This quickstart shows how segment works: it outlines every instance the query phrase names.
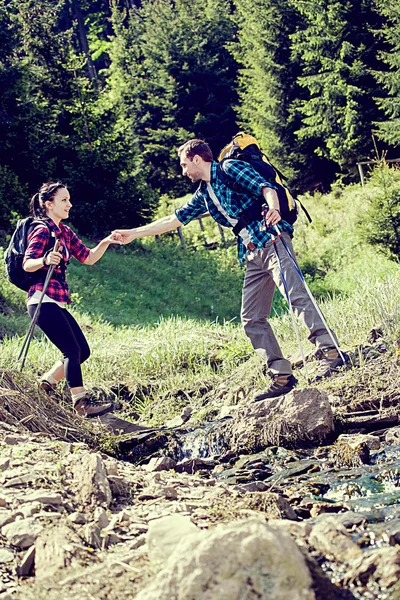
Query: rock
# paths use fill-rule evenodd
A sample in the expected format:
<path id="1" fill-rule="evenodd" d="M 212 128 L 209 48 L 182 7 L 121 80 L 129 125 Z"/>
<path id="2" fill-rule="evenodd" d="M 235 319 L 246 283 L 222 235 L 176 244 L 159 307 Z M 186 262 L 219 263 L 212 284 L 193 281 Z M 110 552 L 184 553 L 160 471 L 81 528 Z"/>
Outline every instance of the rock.
<path id="1" fill-rule="evenodd" d="M 153 457 L 145 466 L 144 464 L 144 469 L 149 472 L 153 472 L 174 469 L 176 465 L 176 461 L 168 457 Z"/>
<path id="2" fill-rule="evenodd" d="M 15 435 L 12 435 L 8 434 L 3 438 L 3 442 L 8 445 L 15 445 L 24 444 L 29 441 L 29 438 Z"/>
<path id="3" fill-rule="evenodd" d="M 189 536 L 201 536 L 202 532 L 193 524 L 189 517 L 178 515 L 174 515 L 154 520 L 150 522 L 147 534 L 147 539 L 148 553 L 150 561 L 161 561 L 167 559 L 170 555 L 181 542 Z"/>
<path id="4" fill-rule="evenodd" d="M 231 449 L 238 452 L 255 452 L 269 445 L 278 445 L 292 447 L 301 442 L 308 442 L 319 443 L 326 439 L 334 430 L 333 413 L 326 393 L 320 390 L 311 388 L 306 388 L 302 390 L 294 390 L 285 396 L 270 400 L 253 403 L 241 408 L 237 415 L 228 424 L 226 433 Z"/>
<path id="5" fill-rule="evenodd" d="M 315 549 L 324 554 L 330 554 L 339 562 L 348 562 L 358 557 L 362 552 L 360 548 L 356 543 L 352 541 L 351 537 L 344 526 L 339 523 L 338 520 L 332 517 L 327 517 L 315 524 L 309 536 L 309 542 Z"/>
<path id="6" fill-rule="evenodd" d="M 335 504 L 327 502 L 322 502 L 314 501 L 309 508 L 311 517 L 315 517 L 321 514 L 326 513 L 337 513 L 343 510 L 343 505 L 336 503 Z"/>
<path id="7" fill-rule="evenodd" d="M 185 423 L 187 419 L 185 420 L 180 416 L 178 416 L 168 420 L 165 422 L 165 426 L 168 428 L 176 428 L 180 427 Z"/>
<path id="8" fill-rule="evenodd" d="M 35 558 L 35 573 L 37 579 L 45 579 L 62 572 L 76 561 L 79 565 L 88 560 L 90 553 L 86 548 L 84 548 L 80 539 L 66 524 L 60 523 L 52 527 L 47 527 L 38 537 L 35 545 L 36 549 Z"/>
<path id="9" fill-rule="evenodd" d="M 35 560 L 35 556 L 36 550 L 35 546 L 31 546 L 28 550 L 24 555 L 20 564 L 17 568 L 17 575 L 20 577 L 29 575 L 33 568 Z"/>
<path id="10" fill-rule="evenodd" d="M 363 522 L 368 520 L 366 515 L 362 513 L 358 512 L 350 511 L 346 511 L 345 513 L 339 514 L 334 519 L 346 528 L 351 528 L 355 526 L 361 525 Z"/>
<path id="11" fill-rule="evenodd" d="M 175 465 L 175 470 L 180 473 L 186 472 L 187 473 L 192 474 L 200 470 L 212 470 L 216 464 L 214 460 L 210 459 L 192 458 L 194 459 L 187 459 L 180 462 Z"/>
<path id="12" fill-rule="evenodd" d="M 191 406 L 186 406 L 182 411 L 181 415 L 180 415 L 182 420 L 185 422 L 189 420 L 192 414 L 193 410 Z"/>
<path id="13" fill-rule="evenodd" d="M 87 523 L 84 528 L 83 535 L 84 538 L 89 547 L 98 549 L 102 548 L 103 543 L 102 545 L 101 531 L 99 527 L 93 523 Z"/>
<path id="14" fill-rule="evenodd" d="M 105 529 L 109 524 L 109 519 L 105 511 L 102 507 L 96 507 L 95 511 L 94 512 L 94 520 L 95 524 L 100 528 L 98 529 Z"/>
<path id="15" fill-rule="evenodd" d="M 121 496 L 122 497 L 128 497 L 130 493 L 131 488 L 130 483 L 121 476 L 109 475 L 108 480 L 112 496 L 117 497 Z"/>
<path id="16" fill-rule="evenodd" d="M 8 563 L 13 561 L 14 559 L 14 555 L 12 551 L 5 548 L 0 548 L 0 564 Z"/>
<path id="17" fill-rule="evenodd" d="M 261 481 L 255 481 L 249 483 L 237 485 L 236 488 L 237 490 L 245 492 L 266 492 L 269 488 L 270 487 L 263 482 Z"/>
<path id="18" fill-rule="evenodd" d="M 340 435 L 334 445 L 329 452 L 329 458 L 334 461 L 337 465 L 351 467 L 358 466 L 361 464 L 369 464 L 370 460 L 370 450 L 378 450 L 380 447 L 380 442 L 378 438 L 374 436 L 365 434 L 355 434 L 353 435 Z"/>
<path id="19" fill-rule="evenodd" d="M 391 524 L 389 529 L 387 533 L 389 540 L 389 544 L 392 546 L 396 545 L 400 545 L 400 521 Z"/>
<path id="20" fill-rule="evenodd" d="M 112 495 L 105 468 L 104 463 L 99 454 L 95 453 L 89 454 L 89 453 L 75 457 L 75 464 L 73 464 L 73 472 L 74 480 L 77 486 L 77 495 L 83 506 L 102 504 L 109 506 L 112 499 Z"/>
<path id="21" fill-rule="evenodd" d="M 6 525 L 15 521 L 16 517 L 20 513 L 5 509 L 0 509 L 0 529 Z"/>
<path id="22" fill-rule="evenodd" d="M 246 598 L 256 598 L 260 600 L 315 600 L 310 574 L 302 554 L 287 532 L 272 529 L 262 519 L 255 518 L 224 525 L 220 525 L 200 535 L 193 535 L 183 538 L 154 580 L 136 596 L 136 600 L 169 600 L 176 598 L 195 600 L 240 600 Z"/>
<path id="23" fill-rule="evenodd" d="M 385 436 L 385 442 L 391 444 L 400 444 L 400 427 L 394 427 L 387 432 Z"/>
<path id="24" fill-rule="evenodd" d="M 166 499 L 171 500 L 175 500 L 178 498 L 178 494 L 176 489 L 174 487 L 170 486 L 167 486 L 163 488 L 164 495 Z"/>
<path id="25" fill-rule="evenodd" d="M 72 512 L 68 517 L 68 518 L 72 523 L 77 524 L 85 524 L 87 523 L 87 519 L 85 515 L 83 513 L 77 512 Z"/>
<path id="26" fill-rule="evenodd" d="M 8 468 L 10 464 L 10 459 L 6 458 L 8 459 L 0 459 L 0 472 L 3 472 L 8 469 Z"/>
<path id="27" fill-rule="evenodd" d="M 338 437 L 338 441 L 344 441 L 350 446 L 354 448 L 358 446 L 362 443 L 366 444 L 370 450 L 379 450 L 381 445 L 378 437 L 368 434 L 351 434 L 353 435 L 346 434 L 342 434 Z"/>
<path id="28" fill-rule="evenodd" d="M 38 514 L 42 509 L 42 505 L 38 502 L 30 502 L 21 506 L 20 511 L 25 519 L 26 518 L 27 518 L 34 515 L 34 514 Z"/>
<path id="29" fill-rule="evenodd" d="M 400 549 L 393 547 L 385 547 L 365 552 L 352 563 L 349 571 L 345 574 L 344 579 L 346 585 L 352 582 L 359 581 L 365 585 L 371 580 L 379 582 L 380 587 L 384 589 L 392 586 L 399 581 L 400 573 Z"/>
<path id="30" fill-rule="evenodd" d="M 279 518 L 297 521 L 298 517 L 296 513 L 292 508 L 288 501 L 277 493 L 267 492 L 262 493 L 256 492 L 254 493 L 248 493 L 244 498 L 243 503 L 247 508 L 262 511 L 270 519 L 279 519 Z"/>
<path id="31" fill-rule="evenodd" d="M 6 537 L 8 542 L 12 545 L 19 548 L 24 549 L 28 548 L 34 544 L 37 537 L 44 527 L 32 518 L 26 518 L 4 526 L 1 530 L 1 533 Z"/>
<path id="32" fill-rule="evenodd" d="M 29 493 L 25 494 L 23 498 L 23 502 L 37 502 L 41 504 L 50 505 L 61 505 L 63 501 L 62 496 L 59 494 L 51 492 L 45 489 L 41 490 L 39 489 Z"/>

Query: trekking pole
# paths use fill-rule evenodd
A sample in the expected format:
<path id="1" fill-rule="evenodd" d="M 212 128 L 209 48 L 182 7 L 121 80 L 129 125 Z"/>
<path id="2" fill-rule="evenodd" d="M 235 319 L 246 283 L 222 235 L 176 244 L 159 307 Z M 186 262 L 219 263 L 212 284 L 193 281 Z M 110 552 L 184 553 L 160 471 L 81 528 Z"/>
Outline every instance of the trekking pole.
<path id="1" fill-rule="evenodd" d="M 307 383 L 311 383 L 306 364 L 303 348 L 300 337 L 299 331 L 295 317 L 293 308 L 289 293 L 289 289 L 284 275 L 282 266 L 278 251 L 276 245 L 276 237 L 271 230 L 271 238 L 274 250 L 277 260 L 281 277 L 285 291 L 285 293 L 289 307 L 290 312 L 293 326 L 297 340 L 300 351 L 301 357 L 303 362 Z"/>
<path id="2" fill-rule="evenodd" d="M 22 371 L 24 367 L 28 352 L 30 343 L 33 336 L 34 329 L 39 316 L 41 306 L 50 280 L 56 265 L 52 265 L 48 270 L 43 286 L 42 292 L 30 325 L 19 354 L 17 359 L 18 361 L 22 358 L 22 362 L 20 367 L 20 371 Z M 57 251 L 59 247 L 59 240 L 56 240 L 53 251 Z"/>
<path id="3" fill-rule="evenodd" d="M 346 364 L 345 358 L 331 330 L 328 325 L 326 320 L 311 291 L 300 269 L 297 264 L 295 259 L 290 250 L 283 237 L 281 232 L 275 224 L 275 228 L 278 237 L 281 241 L 296 271 L 299 277 L 302 282 L 307 293 L 312 303 L 323 323 L 338 353 L 344 364 Z"/>

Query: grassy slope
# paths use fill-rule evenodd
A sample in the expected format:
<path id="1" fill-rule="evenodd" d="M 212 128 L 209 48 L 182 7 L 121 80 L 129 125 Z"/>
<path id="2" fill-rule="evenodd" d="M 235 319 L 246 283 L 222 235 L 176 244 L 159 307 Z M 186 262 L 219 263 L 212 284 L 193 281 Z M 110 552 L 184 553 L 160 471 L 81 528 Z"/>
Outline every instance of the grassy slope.
<path id="1" fill-rule="evenodd" d="M 133 248 L 109 251 L 99 264 L 91 268 L 71 264 L 69 280 L 75 302 L 73 310 L 86 331 L 93 355 L 84 367 L 85 380 L 88 385 L 117 393 L 123 384 L 134 394 L 134 400 L 125 410 L 140 410 L 146 419 L 157 422 L 174 415 L 183 405 L 192 404 L 197 411 L 207 411 L 213 403 L 236 402 L 240 395 L 265 382 L 258 360 L 253 354 L 239 324 L 240 292 L 243 273 L 236 264 L 234 247 L 215 251 L 181 251 L 176 239 L 159 247 L 155 241 L 147 240 Z M 315 291 L 323 300 L 323 309 L 329 322 L 338 333 L 343 345 L 347 348 L 365 340 L 366 333 L 379 322 L 383 323 L 388 339 L 397 339 L 400 320 L 400 289 L 397 265 L 382 257 L 358 238 L 356 223 L 362 217 L 367 190 L 355 186 L 342 190 L 338 188 L 328 196 L 305 200 L 314 220 L 312 227 L 300 223 L 296 229 L 295 245 L 302 265 Z M 12 369 L 28 322 L 21 314 L 25 296 L 14 289 L 0 276 L 0 296 L 8 314 L 0 314 L 0 331 L 9 333 L 2 342 L 1 365 Z M 57 358 L 57 352 L 38 331 L 30 351 L 26 371 L 35 376 Z M 296 352 L 296 342 L 287 313 L 273 319 L 273 325 L 287 354 Z M 195 222 L 184 229 L 195 245 L 199 242 L 199 226 Z M 211 221 L 206 225 L 208 240 L 220 238 Z M 303 341 L 307 337 L 305 329 L 301 329 Z"/>

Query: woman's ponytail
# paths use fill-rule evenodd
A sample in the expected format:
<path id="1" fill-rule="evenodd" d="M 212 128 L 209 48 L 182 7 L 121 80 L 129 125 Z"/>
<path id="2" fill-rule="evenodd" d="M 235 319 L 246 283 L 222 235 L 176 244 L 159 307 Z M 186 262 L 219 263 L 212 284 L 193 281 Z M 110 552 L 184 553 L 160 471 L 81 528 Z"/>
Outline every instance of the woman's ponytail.
<path id="1" fill-rule="evenodd" d="M 31 199 L 29 207 L 31 216 L 38 219 L 43 219 L 47 217 L 45 202 L 48 201 L 52 201 L 58 189 L 62 188 L 66 188 L 65 184 L 58 182 L 49 182 L 42 184 L 40 189 Z"/>
<path id="2" fill-rule="evenodd" d="M 30 202 L 29 209 L 30 207 L 30 214 L 35 218 L 42 218 L 46 217 L 46 213 L 45 208 L 41 202 L 40 195 L 38 191 L 32 198 Z"/>

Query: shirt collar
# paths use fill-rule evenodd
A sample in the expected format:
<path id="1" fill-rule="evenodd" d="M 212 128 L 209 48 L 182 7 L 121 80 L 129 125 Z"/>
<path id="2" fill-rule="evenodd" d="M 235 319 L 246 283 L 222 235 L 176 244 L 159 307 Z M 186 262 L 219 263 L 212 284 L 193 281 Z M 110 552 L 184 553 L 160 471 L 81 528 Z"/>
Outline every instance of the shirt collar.
<path id="1" fill-rule="evenodd" d="M 65 227 L 60 220 L 60 224 L 58 227 L 55 223 L 50 217 L 47 217 L 47 223 L 50 229 L 55 232 L 56 236 L 57 237 L 61 236 L 63 233 Z"/>
<path id="2" fill-rule="evenodd" d="M 217 174 L 218 162 L 214 161 L 213 161 L 211 165 L 210 176 L 210 182 L 211 184 L 215 182 L 217 179 Z"/>

